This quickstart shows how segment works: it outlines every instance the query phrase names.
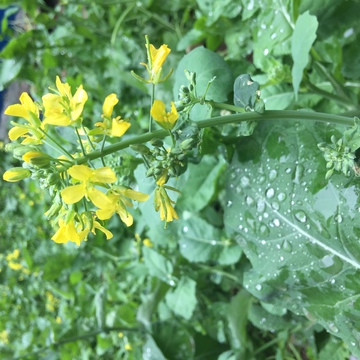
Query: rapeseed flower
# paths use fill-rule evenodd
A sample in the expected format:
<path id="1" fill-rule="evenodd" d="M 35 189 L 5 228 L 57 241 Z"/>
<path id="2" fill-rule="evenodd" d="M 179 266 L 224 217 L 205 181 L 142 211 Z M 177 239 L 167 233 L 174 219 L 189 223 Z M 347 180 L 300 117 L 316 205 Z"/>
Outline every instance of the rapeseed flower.
<path id="1" fill-rule="evenodd" d="M 44 108 L 44 124 L 49 124 L 59 126 L 79 126 L 81 123 L 81 115 L 83 111 L 84 105 L 88 98 L 88 96 L 82 85 L 79 86 L 74 95 L 72 95 L 70 85 L 66 83 L 62 83 L 59 77 L 57 75 L 56 80 L 57 94 L 47 94 L 42 97 Z"/>
<path id="2" fill-rule="evenodd" d="M 155 190 L 154 201 L 155 209 L 156 211 L 160 211 L 160 218 L 161 220 L 165 220 L 166 223 L 169 222 L 173 221 L 174 219 L 178 219 L 178 216 L 173 206 L 176 202 L 172 201 L 168 195 L 164 186 L 158 186 Z M 174 191 L 176 189 L 170 188 Z"/>
<path id="3" fill-rule="evenodd" d="M 22 118 L 26 120 L 27 124 L 19 124 L 15 122 L 10 122 L 15 126 L 8 132 L 9 139 L 13 141 L 18 139 L 20 137 L 24 137 L 22 144 L 41 144 L 44 134 L 40 129 L 44 130 L 44 125 L 39 118 L 40 114 L 39 108 L 33 101 L 29 95 L 25 92 L 23 92 L 20 97 L 20 104 L 15 104 L 8 106 L 4 113 L 9 116 L 13 116 Z"/>
<path id="4" fill-rule="evenodd" d="M 105 228 L 97 221 L 92 219 L 90 222 L 88 214 L 84 213 L 79 215 L 78 214 L 79 220 L 75 217 L 70 218 L 65 220 L 61 217 L 58 222 L 59 228 L 51 239 L 55 242 L 60 244 L 69 242 L 70 241 L 76 243 L 79 247 L 82 241 L 86 241 L 89 234 L 91 231 L 94 235 L 97 228 L 104 233 L 107 239 L 112 238 L 112 233 Z"/>
<path id="5" fill-rule="evenodd" d="M 111 94 L 106 97 L 102 108 L 103 112 L 102 117 L 104 122 L 98 122 L 94 124 L 99 128 L 90 131 L 88 135 L 94 135 L 103 134 L 112 137 L 121 137 L 128 129 L 131 125 L 129 122 L 123 119 L 119 116 L 112 118 L 112 114 L 114 107 L 119 101 L 116 96 L 116 94 Z"/>
<path id="6" fill-rule="evenodd" d="M 131 200 L 141 201 L 142 202 L 147 200 L 149 196 L 140 192 L 131 189 L 123 186 L 115 186 L 106 194 L 111 204 L 106 204 L 106 206 L 103 206 L 95 212 L 99 219 L 103 220 L 111 218 L 115 212 L 119 215 L 121 220 L 128 226 L 131 226 L 133 223 L 133 219 L 132 215 L 128 212 L 127 207 L 133 207 Z"/>
<path id="7" fill-rule="evenodd" d="M 69 186 L 61 191 L 61 197 L 66 204 L 73 204 L 79 201 L 84 197 L 88 200 L 90 199 L 94 205 L 100 208 L 108 206 L 110 202 L 107 196 L 101 191 L 94 186 L 98 185 L 102 185 L 116 182 L 116 176 L 112 169 L 108 167 L 104 167 L 97 169 L 92 169 L 85 165 L 75 165 L 67 170 L 68 173 L 72 178 L 74 182 L 79 182 L 79 184 Z"/>
<path id="8" fill-rule="evenodd" d="M 160 126 L 167 130 L 171 130 L 175 125 L 176 122 L 179 117 L 178 113 L 175 106 L 174 102 L 171 102 L 171 111 L 167 113 L 165 105 L 161 100 L 155 100 L 152 106 L 150 111 L 151 115 Z"/>

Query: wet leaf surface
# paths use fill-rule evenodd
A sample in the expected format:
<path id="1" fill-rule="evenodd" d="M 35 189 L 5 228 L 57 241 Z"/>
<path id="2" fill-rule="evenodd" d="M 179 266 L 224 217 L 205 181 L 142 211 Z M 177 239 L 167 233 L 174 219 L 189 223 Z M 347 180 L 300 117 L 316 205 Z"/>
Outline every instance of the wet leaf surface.
<path id="1" fill-rule="evenodd" d="M 360 354 L 357 345 L 360 341 L 360 248 L 359 235 L 360 231 L 359 192 L 358 179 L 335 175 L 327 182 L 324 177 L 326 169 L 322 155 L 317 149 L 317 143 L 328 140 L 330 136 L 327 125 L 318 123 L 294 124 L 283 122 L 260 124 L 255 133 L 255 140 L 247 140 L 238 147 L 238 152 L 227 172 L 227 200 L 232 205 L 226 208 L 225 221 L 227 229 L 238 234 L 238 241 L 253 267 L 244 277 L 244 286 L 255 296 L 265 303 L 283 307 L 299 315 L 304 315 L 308 318 L 323 325 L 329 332 L 340 337 L 347 343 L 354 354 Z"/>

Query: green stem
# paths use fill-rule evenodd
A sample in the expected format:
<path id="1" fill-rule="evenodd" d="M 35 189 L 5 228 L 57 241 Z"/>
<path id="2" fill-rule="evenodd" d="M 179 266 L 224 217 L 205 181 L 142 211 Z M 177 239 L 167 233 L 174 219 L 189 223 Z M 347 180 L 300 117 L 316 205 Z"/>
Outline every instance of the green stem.
<path id="1" fill-rule="evenodd" d="M 232 280 L 233 281 L 239 284 L 241 284 L 240 280 L 235 276 L 229 273 L 222 270 L 216 269 L 218 268 L 213 268 L 209 266 L 200 264 L 197 264 L 199 268 L 200 268 L 209 272 L 216 273 L 214 274 L 219 274 L 222 276 Z"/>
<path id="2" fill-rule="evenodd" d="M 101 153 L 102 154 L 103 154 L 103 152 L 105 145 L 106 139 L 106 135 L 104 135 L 103 140 L 102 142 L 100 151 Z M 104 160 L 104 156 L 102 155 L 101 156 L 100 158 L 102 163 L 105 168 L 106 165 Z"/>
<path id="3" fill-rule="evenodd" d="M 217 103 L 213 101 L 206 101 L 206 103 L 207 103 L 213 107 L 236 112 L 240 113 L 244 113 L 246 109 L 239 107 L 229 104 L 223 103 Z"/>
<path id="4" fill-rule="evenodd" d="M 220 116 L 196 122 L 200 129 L 204 128 L 247 121 L 272 121 L 276 120 L 301 121 L 314 121 L 325 122 L 338 125 L 353 126 L 353 119 L 348 117 L 337 115 L 300 110 L 269 110 L 262 114 L 254 112 L 249 112 L 224 116 Z M 75 159 L 76 164 L 83 164 L 90 160 L 93 160 L 113 153 L 126 148 L 133 144 L 138 144 L 145 143 L 153 139 L 165 138 L 169 134 L 167 130 L 159 130 L 137 136 L 136 136 L 118 143 L 110 145 L 104 148 L 103 151 L 97 150 L 85 156 Z M 65 171 L 68 168 L 64 167 L 63 169 L 59 169 L 59 172 Z"/>
<path id="5" fill-rule="evenodd" d="M 333 100 L 344 105 L 345 106 L 349 108 L 349 107 L 353 109 L 355 106 L 351 100 L 326 91 L 321 89 L 315 85 L 311 83 L 308 79 L 304 78 L 304 82 L 309 89 L 315 93 L 320 95 L 331 100 Z"/>
<path id="6" fill-rule="evenodd" d="M 81 137 L 77 128 L 75 128 L 75 131 L 80 145 L 82 152 L 84 155 L 85 156 L 86 156 L 86 152 L 84 147 L 82 141 Z"/>
<path id="7" fill-rule="evenodd" d="M 127 7 L 124 12 L 123 12 L 119 18 L 116 23 L 113 31 L 111 36 L 111 40 L 110 42 L 113 47 L 115 44 L 116 38 L 119 31 L 120 27 L 124 20 L 131 11 L 135 8 L 136 4 L 132 4 L 132 5 Z"/>
<path id="8" fill-rule="evenodd" d="M 155 84 L 152 84 L 151 95 L 151 108 L 154 102 L 155 94 Z M 152 116 L 150 111 L 149 124 L 149 133 L 153 132 L 152 131 Z"/>
<path id="9" fill-rule="evenodd" d="M 69 159 L 73 159 L 73 156 L 60 144 L 48 133 L 46 133 L 43 129 L 39 128 L 39 129 L 46 137 L 46 138 L 50 139 L 50 141 L 58 148 L 56 148 L 49 143 L 46 143 L 55 150 L 61 152 L 59 153 L 65 154 L 67 155 Z"/>

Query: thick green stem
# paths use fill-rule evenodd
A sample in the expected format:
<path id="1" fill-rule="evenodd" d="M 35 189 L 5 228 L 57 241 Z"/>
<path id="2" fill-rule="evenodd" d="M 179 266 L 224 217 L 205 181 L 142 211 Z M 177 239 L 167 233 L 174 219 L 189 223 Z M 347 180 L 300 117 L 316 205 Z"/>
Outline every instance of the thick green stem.
<path id="1" fill-rule="evenodd" d="M 352 126 L 354 122 L 352 118 L 343 116 L 323 113 L 318 113 L 310 111 L 282 110 L 269 110 L 262 114 L 251 112 L 215 117 L 197 122 L 198 128 L 203 128 L 247 121 L 277 121 L 281 120 L 296 121 L 313 121 L 326 122 L 338 125 Z M 113 153 L 126 148 L 133 144 L 138 144 L 145 143 L 153 139 L 158 139 L 163 138 L 169 135 L 168 131 L 164 130 L 158 130 L 151 133 L 142 134 L 104 148 L 103 151 L 98 150 L 84 156 L 76 159 L 76 164 L 83 164 L 90 160 L 93 160 Z M 62 169 L 59 169 L 60 172 L 66 170 L 66 166 Z"/>

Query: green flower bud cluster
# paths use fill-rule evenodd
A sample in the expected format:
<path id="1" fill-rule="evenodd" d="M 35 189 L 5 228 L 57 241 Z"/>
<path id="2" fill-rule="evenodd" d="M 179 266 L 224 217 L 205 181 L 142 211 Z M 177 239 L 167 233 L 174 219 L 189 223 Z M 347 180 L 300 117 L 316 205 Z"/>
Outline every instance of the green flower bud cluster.
<path id="1" fill-rule="evenodd" d="M 187 160 L 188 151 L 191 150 L 194 145 L 194 138 L 189 138 L 178 142 L 170 148 L 166 148 L 162 140 L 158 139 L 154 139 L 150 141 L 152 148 L 150 148 L 143 144 L 130 145 L 132 149 L 142 155 L 145 161 L 148 165 L 148 169 L 146 173 L 147 177 L 154 176 L 157 181 L 162 177 L 165 177 L 165 182 L 171 177 L 178 177 L 186 171 L 187 167 L 188 159 Z"/>
<path id="2" fill-rule="evenodd" d="M 325 168 L 329 169 L 324 177 L 327 179 L 329 179 L 335 171 L 340 171 L 346 176 L 350 176 L 351 172 L 351 169 L 353 169 L 355 164 L 354 161 L 355 157 L 355 153 L 351 151 L 351 147 L 347 146 L 341 137 L 338 141 L 334 135 L 331 138 L 332 145 L 327 145 L 326 143 L 322 143 L 318 144 L 319 149 L 325 153 L 323 155 L 327 163 Z"/>
<path id="3" fill-rule="evenodd" d="M 188 80 L 189 80 L 189 86 L 181 85 L 179 89 L 178 100 L 174 102 L 178 111 L 182 111 L 186 113 L 188 113 L 191 109 L 196 103 L 200 103 L 196 92 L 196 73 L 185 70 L 185 74 Z"/>

